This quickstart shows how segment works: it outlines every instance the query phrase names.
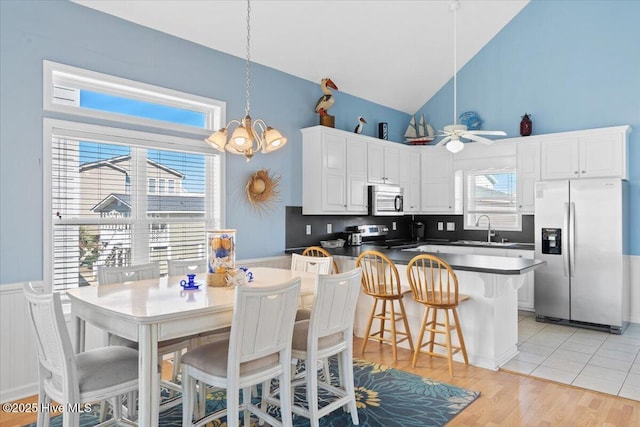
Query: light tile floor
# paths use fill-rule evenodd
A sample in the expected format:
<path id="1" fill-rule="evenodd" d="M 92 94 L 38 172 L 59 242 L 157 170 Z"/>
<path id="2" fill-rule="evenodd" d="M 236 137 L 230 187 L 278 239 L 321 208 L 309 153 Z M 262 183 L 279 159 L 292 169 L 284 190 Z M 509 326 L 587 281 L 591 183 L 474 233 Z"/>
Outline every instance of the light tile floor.
<path id="1" fill-rule="evenodd" d="M 598 331 L 567 326 L 536 322 L 534 313 L 521 311 L 519 315 L 519 354 L 502 366 L 503 369 L 517 372 L 579 387 L 640 401 L 640 324 L 631 324 L 621 336 Z"/>

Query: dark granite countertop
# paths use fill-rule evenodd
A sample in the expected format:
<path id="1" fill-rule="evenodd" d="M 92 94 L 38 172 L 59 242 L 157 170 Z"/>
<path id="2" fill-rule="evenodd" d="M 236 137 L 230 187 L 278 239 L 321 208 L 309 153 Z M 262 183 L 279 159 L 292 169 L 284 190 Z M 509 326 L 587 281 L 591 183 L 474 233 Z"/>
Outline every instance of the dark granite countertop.
<path id="1" fill-rule="evenodd" d="M 545 261 L 539 260 L 515 257 L 437 253 L 436 255 L 452 266 L 455 270 L 507 275 L 518 275 L 526 273 L 535 269 L 545 264 Z M 363 252 L 369 250 L 376 250 L 381 252 L 387 256 L 393 261 L 398 264 L 407 264 L 415 256 L 421 253 L 417 251 L 394 249 L 390 249 L 370 244 L 364 244 L 361 246 L 345 246 L 341 248 L 328 248 L 327 251 L 335 256 L 342 256 L 356 258 Z M 301 253 L 306 248 L 290 248 L 285 250 L 285 253 Z M 420 245 L 430 245 L 436 243 L 427 241 L 425 242 L 420 242 Z M 514 245 L 508 247 L 514 249 Z M 527 249 L 533 249 L 529 245 Z M 497 246 L 501 248 L 507 248 L 502 246 Z M 486 247 L 496 247 L 494 246 L 483 246 Z M 451 245 L 451 243 L 445 243 L 444 244 Z"/>

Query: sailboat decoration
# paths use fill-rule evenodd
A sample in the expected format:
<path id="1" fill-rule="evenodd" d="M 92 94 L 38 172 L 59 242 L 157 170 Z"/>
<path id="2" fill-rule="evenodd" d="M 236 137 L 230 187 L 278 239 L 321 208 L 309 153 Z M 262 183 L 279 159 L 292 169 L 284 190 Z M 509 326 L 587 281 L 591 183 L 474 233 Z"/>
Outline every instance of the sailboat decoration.
<path id="1" fill-rule="evenodd" d="M 427 144 L 432 141 L 435 137 L 435 132 L 433 128 L 430 124 L 425 121 L 424 115 L 421 115 L 416 129 L 415 116 L 412 116 L 408 127 L 404 134 L 405 142 L 415 145 L 422 145 Z"/>

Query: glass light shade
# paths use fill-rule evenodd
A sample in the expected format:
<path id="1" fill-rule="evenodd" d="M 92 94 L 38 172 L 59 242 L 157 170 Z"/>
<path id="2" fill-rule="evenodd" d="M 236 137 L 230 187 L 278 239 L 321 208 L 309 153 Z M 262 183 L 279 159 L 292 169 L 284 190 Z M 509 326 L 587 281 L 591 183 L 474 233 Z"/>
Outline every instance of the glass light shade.
<path id="1" fill-rule="evenodd" d="M 242 126 L 238 126 L 234 131 L 229 142 L 229 143 L 236 151 L 242 152 L 249 148 L 253 145 L 253 141 L 249 133 L 246 128 Z"/>
<path id="2" fill-rule="evenodd" d="M 218 150 L 224 152 L 225 147 L 227 140 L 227 132 L 226 128 L 222 128 L 214 133 L 205 140 L 209 145 Z"/>
<path id="3" fill-rule="evenodd" d="M 267 126 L 267 130 L 263 133 L 263 152 L 271 152 L 279 149 L 283 147 L 287 142 L 287 138 L 283 137 L 280 132 L 273 128 Z"/>
<path id="4" fill-rule="evenodd" d="M 456 153 L 460 151 L 464 148 L 464 144 L 458 139 L 452 139 L 446 144 L 446 148 L 451 152 Z"/>

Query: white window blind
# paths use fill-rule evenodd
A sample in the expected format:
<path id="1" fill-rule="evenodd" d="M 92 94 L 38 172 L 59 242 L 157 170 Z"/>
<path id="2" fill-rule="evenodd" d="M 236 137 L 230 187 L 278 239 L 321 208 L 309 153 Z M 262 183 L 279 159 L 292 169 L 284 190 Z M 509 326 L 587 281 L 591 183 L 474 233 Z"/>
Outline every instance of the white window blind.
<path id="1" fill-rule="evenodd" d="M 220 191 L 220 187 L 211 188 L 219 179 L 208 182 L 206 176 L 220 176 L 219 156 L 196 153 L 153 149 L 136 145 L 127 145 L 69 138 L 54 137 L 52 141 L 52 162 L 51 169 L 54 260 L 54 291 L 62 291 L 74 287 L 95 284 L 98 266 L 121 266 L 151 262 L 159 262 L 162 273 L 166 273 L 166 259 L 205 258 L 205 232 L 208 227 L 220 227 L 219 214 L 210 195 Z M 147 183 L 152 179 L 175 181 L 174 193 L 151 192 Z"/>
<path id="2" fill-rule="evenodd" d="M 516 176 L 516 169 L 493 170 L 467 171 L 466 176 L 465 207 L 465 229 L 473 229 L 477 228 L 486 229 L 486 222 L 476 226 L 476 221 L 480 215 L 486 215 L 490 217 L 492 229 L 501 230 L 517 230 L 521 229 L 520 216 L 517 211 Z"/>

